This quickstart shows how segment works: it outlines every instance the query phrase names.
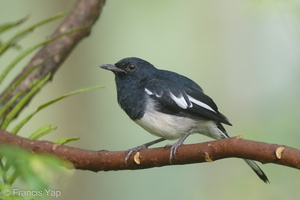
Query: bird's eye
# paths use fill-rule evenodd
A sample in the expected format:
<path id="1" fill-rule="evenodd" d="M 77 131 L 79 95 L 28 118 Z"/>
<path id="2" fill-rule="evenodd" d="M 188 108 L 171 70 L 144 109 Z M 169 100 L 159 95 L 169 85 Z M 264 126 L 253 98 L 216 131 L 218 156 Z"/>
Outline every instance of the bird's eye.
<path id="1" fill-rule="evenodd" d="M 127 69 L 131 71 L 134 71 L 136 69 L 136 65 L 132 63 L 130 63 L 129 65 L 128 63 Z"/>

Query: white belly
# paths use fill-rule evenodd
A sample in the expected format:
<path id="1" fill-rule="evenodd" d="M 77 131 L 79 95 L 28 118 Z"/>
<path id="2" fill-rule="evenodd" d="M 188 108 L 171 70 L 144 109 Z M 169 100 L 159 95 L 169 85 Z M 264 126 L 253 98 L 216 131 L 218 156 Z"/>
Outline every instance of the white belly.
<path id="1" fill-rule="evenodd" d="M 154 110 L 154 104 L 152 101 L 148 106 L 144 115 L 141 119 L 134 121 L 139 125 L 147 131 L 152 134 L 169 140 L 178 139 L 184 136 L 188 131 L 192 129 L 194 131 L 191 133 L 199 133 L 215 139 L 225 138 L 222 132 L 217 126 L 214 121 L 199 120 L 181 117 L 167 114 L 159 112 Z"/>
<path id="2" fill-rule="evenodd" d="M 180 138 L 186 134 L 190 129 L 196 125 L 194 120 L 193 120 L 186 118 L 170 115 L 155 111 L 151 112 L 148 112 L 144 114 L 144 116 L 140 119 L 135 121 L 136 123 L 152 134 L 157 136 L 160 137 L 171 140 Z"/>

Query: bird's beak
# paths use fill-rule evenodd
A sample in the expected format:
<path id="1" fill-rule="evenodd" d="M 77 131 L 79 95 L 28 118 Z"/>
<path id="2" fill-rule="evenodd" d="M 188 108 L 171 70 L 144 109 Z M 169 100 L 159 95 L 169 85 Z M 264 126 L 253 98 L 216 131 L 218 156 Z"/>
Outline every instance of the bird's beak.
<path id="1" fill-rule="evenodd" d="M 101 67 L 99 68 L 101 68 L 112 71 L 113 72 L 125 72 L 125 71 L 119 68 L 118 68 L 113 64 L 103 64 L 99 66 Z"/>

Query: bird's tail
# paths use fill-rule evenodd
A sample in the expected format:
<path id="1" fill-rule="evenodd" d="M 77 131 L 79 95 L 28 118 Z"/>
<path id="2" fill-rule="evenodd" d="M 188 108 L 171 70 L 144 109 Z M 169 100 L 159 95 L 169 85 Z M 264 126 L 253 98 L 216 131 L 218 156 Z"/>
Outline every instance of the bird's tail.
<path id="1" fill-rule="evenodd" d="M 258 176 L 258 177 L 266 183 L 269 183 L 269 181 L 266 175 L 265 174 L 257 164 L 252 160 L 244 159 L 244 160 L 253 170 Z"/>
<path id="2" fill-rule="evenodd" d="M 258 176 L 258 177 L 266 183 L 269 183 L 269 181 L 267 177 L 260 167 L 252 160 L 244 159 L 244 160 L 252 169 Z M 215 139 L 219 139 L 230 138 L 225 129 L 220 122 L 216 124 L 218 125 L 219 130 L 219 134 L 210 135 Z"/>
<path id="3" fill-rule="evenodd" d="M 245 161 L 252 169 L 258 176 L 258 177 L 266 183 L 269 183 L 269 181 L 267 177 L 260 167 L 252 160 L 244 159 Z M 223 124 L 219 123 L 217 125 L 220 131 L 221 131 L 221 136 L 219 133 L 219 137 L 215 137 L 215 139 L 230 138 L 225 129 L 222 125 Z"/>

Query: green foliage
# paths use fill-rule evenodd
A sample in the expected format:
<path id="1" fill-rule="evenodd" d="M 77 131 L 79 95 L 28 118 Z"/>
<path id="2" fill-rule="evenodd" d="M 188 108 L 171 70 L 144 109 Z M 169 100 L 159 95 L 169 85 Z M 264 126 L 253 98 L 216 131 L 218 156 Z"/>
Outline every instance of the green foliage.
<path id="1" fill-rule="evenodd" d="M 69 142 L 78 140 L 80 138 L 76 137 L 72 137 L 74 138 L 61 138 L 57 140 L 54 141 L 54 143 L 61 144 L 65 144 Z"/>
<path id="2" fill-rule="evenodd" d="M 45 108 L 51 105 L 56 102 L 61 100 L 65 98 L 82 92 L 98 88 L 102 87 L 100 86 L 93 86 L 95 87 L 86 88 L 77 90 L 72 92 L 59 97 L 48 102 L 38 107 L 37 110 L 32 113 L 22 120 L 11 132 L 13 133 L 17 133 L 32 117 L 40 111 Z M 22 105 L 24 105 L 23 103 Z"/>
<path id="3" fill-rule="evenodd" d="M 50 18 L 41 21 L 36 24 L 33 25 L 28 27 L 12 36 L 9 40 L 1 44 L 0 49 L 0 55 L 1 55 L 10 47 L 15 46 L 18 41 L 26 35 L 31 32 L 36 28 L 40 27 L 40 26 L 48 23 L 59 18 L 60 18 L 66 14 L 64 12 L 63 14 L 59 14 Z M 2 26 L 0 26 L 0 31 L 3 32 L 15 27 L 26 21 L 26 18 L 25 18 L 16 22 L 7 24 Z"/>
<path id="4" fill-rule="evenodd" d="M 7 129 L 8 126 L 11 122 L 16 116 L 20 111 L 28 102 L 41 88 L 46 82 L 50 77 L 50 74 L 48 74 L 48 75 L 36 83 L 28 93 L 24 96 L 22 98 L 13 108 L 4 119 L 0 127 L 2 129 Z"/>
<path id="5" fill-rule="evenodd" d="M 22 149 L 15 147 L 3 145 L 0 148 L 0 156 L 3 156 L 2 163 L 6 162 L 4 167 L 2 164 L 1 167 L 0 173 L 5 183 L 0 186 L 0 190 L 4 192 L 0 193 L 0 199 L 9 199 L 9 197 L 14 197 L 11 199 L 22 199 L 23 195 L 20 196 L 20 191 L 16 191 L 14 187 L 12 187 L 12 183 L 18 178 L 23 181 L 22 190 L 25 191 L 37 191 L 42 194 L 37 196 L 41 196 L 45 195 L 46 190 L 49 189 L 49 183 L 55 183 L 66 170 L 72 168 L 72 165 L 69 163 L 51 155 L 42 155 L 31 153 Z M 10 170 L 5 169 L 8 165 Z"/>
<path id="6" fill-rule="evenodd" d="M 28 137 L 28 138 L 33 140 L 37 140 L 43 136 L 56 130 L 57 129 L 56 125 L 55 127 L 53 127 L 50 125 L 47 125 L 43 126 L 39 128 Z"/>
<path id="7" fill-rule="evenodd" d="M 6 31 L 19 25 L 26 21 L 28 18 L 29 17 L 25 17 L 25 18 L 19 20 L 15 22 L 8 23 L 1 25 L 0 26 L 0 34 Z"/>
<path id="8" fill-rule="evenodd" d="M 4 145 L 0 145 L 0 177 L 2 177 L 2 183 L 0 180 L 0 199 L 24 199 L 22 195 L 15 194 L 5 195 L 5 191 L 12 192 L 14 183 L 18 178 L 25 185 L 25 189 L 34 189 L 38 191 L 45 191 L 49 186 L 49 180 L 61 171 L 63 166 L 71 169 L 71 164 L 49 155 L 40 155 L 34 154 L 22 149 Z M 50 79 L 51 74 L 46 75 L 39 80 L 32 82 L 28 91 L 24 91 L 16 93 L 6 102 L 7 97 L 11 96 L 15 88 L 36 69 L 42 65 L 47 60 L 43 60 L 26 72 L 22 73 L 12 85 L 3 92 L 0 98 L 0 128 L 6 130 L 12 126 L 12 122 L 16 120 L 18 115 L 28 103 L 31 99 L 46 83 Z M 9 49 L 14 48 L 18 46 L 18 42 L 35 29 L 50 22 L 63 17 L 66 13 L 62 13 L 41 21 L 14 34 L 6 41 L 0 41 L 0 57 L 4 55 Z M 4 80 L 11 71 L 17 64 L 31 53 L 40 47 L 59 38 L 88 27 L 81 27 L 55 37 L 49 38 L 36 44 L 20 53 L 4 68 L 0 74 L 0 85 Z M 26 117 L 22 119 L 9 131 L 17 135 L 22 127 L 40 111 L 63 99 L 82 92 L 98 88 L 101 86 L 89 87 L 91 88 L 80 89 L 61 96 L 41 105 L 34 111 Z M 37 140 L 46 135 L 56 130 L 57 126 L 46 125 L 36 129 L 28 138 L 33 140 Z M 28 16 L 15 22 L 0 25 L 0 35 L 5 32 L 10 31 L 26 22 Z M 80 139 L 76 137 L 70 138 L 63 138 L 55 140 L 54 143 L 63 144 Z"/>

